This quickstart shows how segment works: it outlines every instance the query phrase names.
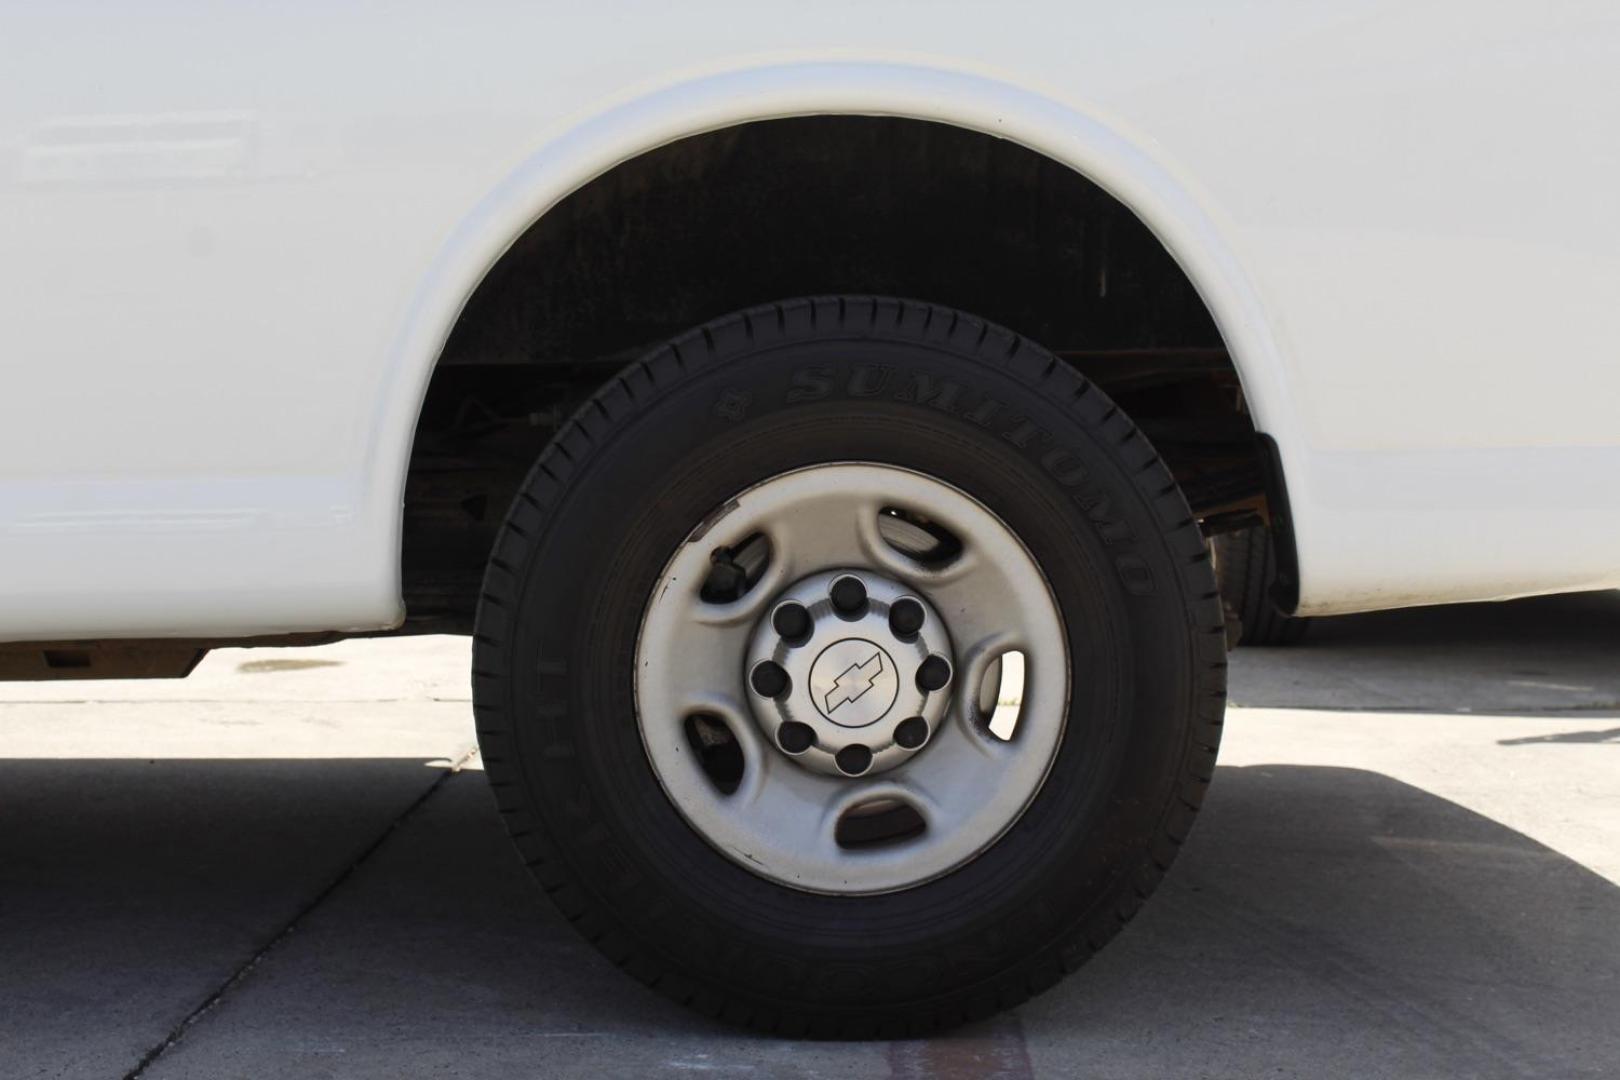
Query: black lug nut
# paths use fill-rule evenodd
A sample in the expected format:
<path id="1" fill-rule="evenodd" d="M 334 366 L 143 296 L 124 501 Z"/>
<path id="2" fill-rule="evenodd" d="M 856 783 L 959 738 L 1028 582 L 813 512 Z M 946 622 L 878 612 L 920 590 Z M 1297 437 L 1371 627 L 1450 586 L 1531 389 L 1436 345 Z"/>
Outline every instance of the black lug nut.
<path id="1" fill-rule="evenodd" d="M 925 613 L 920 603 L 914 599 L 903 598 L 896 601 L 892 606 L 889 613 L 889 622 L 891 630 L 896 636 L 904 640 L 909 640 L 915 636 L 921 628 L 925 620 Z"/>
<path id="2" fill-rule="evenodd" d="M 777 741 L 784 751 L 791 754 L 799 754 L 810 748 L 815 740 L 814 730 L 807 725 L 793 720 L 782 724 L 777 730 Z"/>
<path id="3" fill-rule="evenodd" d="M 858 776 L 866 772 L 871 766 L 873 755 L 868 747 L 858 744 L 852 744 L 841 749 L 835 756 L 835 761 L 839 769 L 847 775 Z"/>
<path id="4" fill-rule="evenodd" d="M 929 729 L 926 720 L 919 716 L 914 716 L 901 721 L 895 730 L 894 736 L 896 744 L 906 749 L 915 749 L 921 746 L 929 737 Z"/>
<path id="5" fill-rule="evenodd" d="M 868 599 L 865 587 L 861 580 L 853 576 L 844 576 L 832 582 L 830 593 L 834 608 L 841 614 L 847 616 L 856 616 L 864 611 Z"/>
<path id="6" fill-rule="evenodd" d="M 790 683 L 789 675 L 779 664 L 769 660 L 763 660 L 752 669 L 750 680 L 753 689 L 762 696 L 769 698 L 778 698 L 788 690 Z"/>
<path id="7" fill-rule="evenodd" d="M 796 643 L 808 637 L 811 629 L 811 617 L 806 608 L 796 602 L 787 602 L 779 606 L 773 614 L 772 622 L 777 634 L 790 643 Z"/>
<path id="8" fill-rule="evenodd" d="M 948 661 L 936 654 L 928 657 L 919 668 L 916 677 L 917 686 L 925 692 L 933 692 L 941 689 L 949 682 L 951 675 L 951 668 Z"/>

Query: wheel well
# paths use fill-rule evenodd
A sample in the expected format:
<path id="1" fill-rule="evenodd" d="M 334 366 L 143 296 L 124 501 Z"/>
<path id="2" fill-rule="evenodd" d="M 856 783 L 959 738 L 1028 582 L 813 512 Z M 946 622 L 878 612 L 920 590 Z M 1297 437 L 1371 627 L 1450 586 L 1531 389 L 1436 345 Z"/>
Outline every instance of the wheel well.
<path id="1" fill-rule="evenodd" d="M 1233 368 L 1210 313 L 1169 252 L 1123 203 L 1068 167 L 1007 140 L 935 122 L 858 116 L 819 116 L 749 123 L 680 140 L 624 162 L 564 199 L 521 235 L 470 296 L 435 369 L 419 420 L 406 484 L 402 582 L 412 629 L 467 629 L 489 546 L 519 481 L 571 410 L 623 364 L 670 336 L 737 308 L 803 295 L 856 292 L 911 297 L 956 307 L 998 322 L 1051 349 L 1107 389 L 1155 442 L 1210 531 L 1264 516 L 1264 468 Z"/>

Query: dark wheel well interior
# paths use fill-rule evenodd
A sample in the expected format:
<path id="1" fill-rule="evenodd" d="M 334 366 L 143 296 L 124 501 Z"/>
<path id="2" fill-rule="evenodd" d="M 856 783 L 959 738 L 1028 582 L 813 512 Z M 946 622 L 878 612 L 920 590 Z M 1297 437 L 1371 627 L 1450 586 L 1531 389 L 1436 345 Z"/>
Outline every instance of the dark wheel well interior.
<path id="1" fill-rule="evenodd" d="M 624 162 L 565 199 L 519 237 L 471 296 L 436 368 L 419 421 L 406 489 L 403 570 L 409 630 L 467 630 L 489 546 L 519 480 L 572 409 L 617 368 L 664 339 L 734 309 L 796 296 L 853 292 L 903 296 L 951 305 L 998 322 L 1060 354 L 1108 390 L 1156 443 L 1209 531 L 1264 518 L 1263 466 L 1234 371 L 1209 311 L 1170 254 L 1126 206 L 1078 173 L 1018 144 L 943 124 L 905 119 L 835 116 L 756 122 L 682 140 Z"/>

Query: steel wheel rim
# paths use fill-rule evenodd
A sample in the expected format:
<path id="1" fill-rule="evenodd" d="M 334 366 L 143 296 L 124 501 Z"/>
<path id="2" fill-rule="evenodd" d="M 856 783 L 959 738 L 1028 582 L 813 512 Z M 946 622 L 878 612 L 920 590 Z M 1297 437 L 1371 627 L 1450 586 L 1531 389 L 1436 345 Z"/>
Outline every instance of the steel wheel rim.
<path id="1" fill-rule="evenodd" d="M 757 875 L 803 891 L 844 895 L 892 892 L 922 884 L 968 864 L 1011 828 L 1041 789 L 1061 743 L 1069 702 L 1070 662 L 1063 622 L 1049 584 L 1030 552 L 1004 522 L 975 498 L 935 477 L 895 466 L 847 461 L 792 470 L 749 487 L 694 531 L 663 567 L 649 599 L 635 646 L 636 719 L 650 763 L 667 796 L 691 827 L 716 850 Z M 771 555 L 760 576 L 739 600 L 715 602 L 701 595 L 713 553 L 757 536 L 767 539 Z M 1013 739 L 1003 741 L 988 730 L 980 699 L 986 676 L 1011 651 L 1026 657 L 1022 705 Z M 687 719 L 698 714 L 722 721 L 741 751 L 741 778 L 732 792 L 718 788 L 687 737 Z M 876 805 L 909 807 L 924 826 L 917 836 L 866 847 L 838 843 L 850 811 Z M 895 547 L 888 532 L 896 511 L 935 522 L 961 543 L 953 557 L 928 561 Z M 783 637 L 772 616 L 787 602 L 814 609 L 814 631 L 799 645 Z M 857 618 L 836 608 L 832 586 L 850 576 L 861 580 L 867 603 Z M 923 629 L 912 642 L 894 630 L 893 608 L 912 599 L 923 608 Z M 841 739 L 872 750 L 871 765 L 852 776 L 832 749 Z M 786 719 L 813 726 L 814 746 L 795 755 L 781 735 Z M 755 667 L 779 658 L 792 687 L 773 698 L 774 680 L 755 681 Z M 950 671 L 946 686 L 930 691 L 921 667 L 944 650 Z M 899 720 L 924 719 L 927 735 L 915 748 L 903 746 Z M 880 712 L 889 692 L 884 671 L 895 681 L 893 706 Z"/>

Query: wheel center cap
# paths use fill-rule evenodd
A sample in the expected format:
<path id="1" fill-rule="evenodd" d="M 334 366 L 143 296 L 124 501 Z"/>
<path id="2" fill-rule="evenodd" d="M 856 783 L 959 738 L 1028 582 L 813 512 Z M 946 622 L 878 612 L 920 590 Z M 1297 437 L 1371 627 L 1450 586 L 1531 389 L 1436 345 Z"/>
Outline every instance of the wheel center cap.
<path id="1" fill-rule="evenodd" d="M 822 774 L 846 777 L 870 776 L 896 767 L 923 749 L 945 718 L 952 693 L 953 653 L 945 622 L 925 598 L 899 581 L 860 567 L 816 572 L 794 583 L 777 596 L 754 628 L 743 666 L 743 678 L 754 717 L 774 746 L 800 766 Z"/>
<path id="2" fill-rule="evenodd" d="M 889 713 L 898 697 L 899 681 L 894 658 L 878 644 L 863 638 L 846 638 L 828 645 L 813 662 L 810 674 L 811 697 L 818 712 L 832 722 L 846 728 L 864 727 L 877 722 Z"/>

